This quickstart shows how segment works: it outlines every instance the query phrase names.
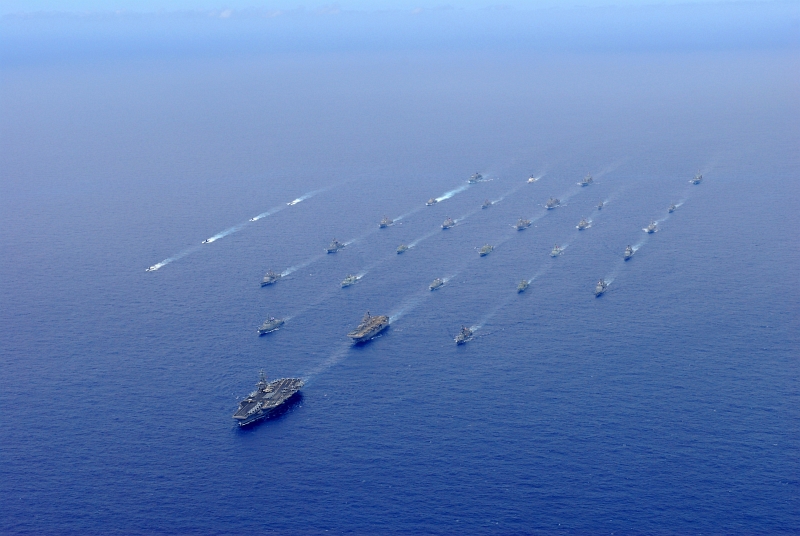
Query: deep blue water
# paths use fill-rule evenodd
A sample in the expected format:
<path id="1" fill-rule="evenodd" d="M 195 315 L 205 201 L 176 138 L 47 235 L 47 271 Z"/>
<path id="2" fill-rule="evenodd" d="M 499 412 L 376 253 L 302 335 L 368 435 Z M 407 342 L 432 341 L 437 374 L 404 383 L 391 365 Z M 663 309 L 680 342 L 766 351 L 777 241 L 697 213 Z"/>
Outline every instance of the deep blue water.
<path id="1" fill-rule="evenodd" d="M 791 50 L 627 54 L 314 53 L 8 67 L 3 73 L 0 223 L 0 369 L 0 533 L 614 533 L 790 533 L 800 530 L 798 187 L 798 60 Z M 262 368 L 272 377 L 307 376 L 301 399 L 283 416 L 243 431 L 230 418 Z M 352 348 L 345 335 L 367 310 L 394 316 L 390 330 L 367 345 Z M 490 178 L 428 208 L 424 201 L 463 186 L 476 169 Z M 259 338 L 255 329 L 269 314 L 292 317 L 281 331 Z M 283 270 L 312 261 L 272 287 L 258 287 L 266 269 Z M 462 324 L 480 326 L 473 341 L 457 348 L 451 339 Z M 354 242 L 335 256 L 322 254 L 331 238 Z M 599 277 L 613 280 L 608 293 L 596 299 L 591 291 Z M 357 286 L 339 289 L 345 274 L 365 272 Z M 622 250 L 647 238 L 631 261 L 623 263 Z M 144 268 L 188 250 L 186 255 L 151 273 Z M 380 218 L 406 215 L 397 225 L 378 231 Z M 437 229 L 446 216 L 465 219 L 448 232 Z M 395 247 L 429 235 L 406 254 L 395 255 Z M 432 293 L 426 287 L 435 277 L 450 277 L 446 286 Z M 520 216 L 536 220 L 520 233 L 510 227 Z M 552 195 L 566 201 L 554 211 L 540 207 Z M 239 225 L 238 230 L 208 245 L 200 241 Z M 519 279 L 535 277 L 526 293 L 514 292 Z M 555 242 L 569 247 L 558 259 L 547 255 Z M 589 171 L 597 182 L 586 189 L 575 185 Z M 475 249 L 488 242 L 498 247 L 482 259 Z M 706 180 L 697 187 L 686 182 L 700 168 Z M 641 229 L 658 219 L 660 231 L 647 237 Z M 580 233 L 574 226 L 586 215 L 593 227 Z M 254 223 L 247 220 L 272 208 L 283 209 Z M 486 211 L 479 208 L 485 198 L 502 200 Z M 289 208 L 286 203 L 311 192 L 316 194 Z M 683 202 L 668 218 L 668 205 Z"/>

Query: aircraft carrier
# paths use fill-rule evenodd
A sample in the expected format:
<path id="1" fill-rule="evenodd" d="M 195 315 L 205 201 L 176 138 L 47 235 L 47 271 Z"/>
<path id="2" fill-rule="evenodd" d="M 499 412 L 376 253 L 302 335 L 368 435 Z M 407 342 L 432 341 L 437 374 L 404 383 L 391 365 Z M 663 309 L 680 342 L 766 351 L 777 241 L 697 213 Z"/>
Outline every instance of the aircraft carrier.
<path id="1" fill-rule="evenodd" d="M 246 398 L 240 402 L 238 410 L 234 413 L 233 417 L 241 428 L 271 416 L 276 413 L 278 409 L 291 399 L 302 387 L 305 383 L 299 378 L 281 378 L 268 383 L 266 376 L 262 370 L 255 390 Z"/>
<path id="2" fill-rule="evenodd" d="M 388 316 L 381 315 L 377 316 L 373 316 L 368 312 L 367 312 L 358 326 L 351 332 L 346 335 L 356 343 L 365 342 L 378 335 L 378 334 L 389 326 L 389 320 Z"/>

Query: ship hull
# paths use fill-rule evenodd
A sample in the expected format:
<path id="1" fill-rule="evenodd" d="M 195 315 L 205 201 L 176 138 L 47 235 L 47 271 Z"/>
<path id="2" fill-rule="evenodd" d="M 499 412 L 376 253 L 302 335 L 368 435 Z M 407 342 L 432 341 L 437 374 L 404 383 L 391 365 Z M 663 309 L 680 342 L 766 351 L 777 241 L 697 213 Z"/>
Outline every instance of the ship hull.
<path id="1" fill-rule="evenodd" d="M 349 336 L 355 344 L 364 343 L 370 340 L 375 337 L 386 329 L 390 325 L 387 323 L 379 327 L 374 328 L 369 331 L 365 333 L 360 335 L 352 334 L 348 334 L 348 338 Z"/>

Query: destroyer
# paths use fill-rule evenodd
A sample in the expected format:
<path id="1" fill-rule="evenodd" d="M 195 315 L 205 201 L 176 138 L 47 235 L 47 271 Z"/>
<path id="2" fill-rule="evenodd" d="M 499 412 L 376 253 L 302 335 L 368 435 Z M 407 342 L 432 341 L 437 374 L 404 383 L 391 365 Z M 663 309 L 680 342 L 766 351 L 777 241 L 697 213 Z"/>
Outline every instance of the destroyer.
<path id="1" fill-rule="evenodd" d="M 703 179 L 703 177 L 699 170 L 698 171 L 698 172 L 689 182 L 695 185 L 697 185 L 701 183 Z"/>
<path id="2" fill-rule="evenodd" d="M 480 248 L 479 253 L 481 257 L 487 255 L 493 251 L 494 247 L 488 244 L 485 244 L 484 246 Z"/>
<path id="3" fill-rule="evenodd" d="M 533 176 L 535 175 L 531 175 L 528 179 L 527 182 L 528 184 L 532 184 L 538 181 L 539 179 L 540 178 Z"/>
<path id="4" fill-rule="evenodd" d="M 426 202 L 426 206 L 431 206 L 439 202 L 438 201 L 436 198 L 431 198 Z"/>
<path id="5" fill-rule="evenodd" d="M 520 293 L 524 292 L 529 286 L 529 282 L 527 280 L 523 279 L 524 280 L 521 280 L 517 287 L 517 292 Z"/>
<path id="6" fill-rule="evenodd" d="M 429 286 L 429 289 L 432 291 L 437 289 L 441 287 L 445 284 L 444 280 L 440 278 L 436 278 Z"/>
<path id="7" fill-rule="evenodd" d="M 655 221 L 651 221 L 651 222 L 645 230 L 646 233 L 650 234 L 654 233 L 658 230 L 657 228 L 657 224 Z"/>
<path id="8" fill-rule="evenodd" d="M 598 211 L 603 209 L 604 205 L 604 202 L 601 201 L 596 207 Z"/>
<path id="9" fill-rule="evenodd" d="M 334 238 L 330 245 L 329 246 L 326 250 L 326 252 L 330 254 L 335 253 L 345 247 L 345 244 L 340 242 Z"/>
<path id="10" fill-rule="evenodd" d="M 579 223 L 576 227 L 578 230 L 582 230 L 586 229 L 590 226 L 590 222 L 589 222 L 584 218 L 582 218 Z"/>
<path id="11" fill-rule="evenodd" d="M 514 225 L 514 228 L 519 231 L 520 231 L 527 228 L 531 226 L 531 221 L 523 218 L 519 218 L 518 222 Z"/>
<path id="12" fill-rule="evenodd" d="M 600 279 L 597 284 L 594 292 L 596 297 L 600 296 L 606 291 L 608 287 L 608 283 L 602 279 Z"/>
<path id="13" fill-rule="evenodd" d="M 394 221 L 390 219 L 386 216 L 384 216 L 382 220 L 381 220 L 379 224 L 379 228 L 386 228 L 389 226 L 393 225 Z"/>
<path id="14" fill-rule="evenodd" d="M 468 183 L 473 184 L 477 183 L 483 180 L 483 178 L 481 174 L 477 172 L 471 176 L 468 180 Z"/>
<path id="15" fill-rule="evenodd" d="M 408 250 L 410 248 L 407 246 L 408 245 L 402 244 L 398 246 L 397 251 L 396 249 L 397 254 L 401 254 Z"/>
<path id="16" fill-rule="evenodd" d="M 358 282 L 360 278 L 354 275 L 350 274 L 341 282 L 341 288 L 349 287 L 350 286 Z"/>
<path id="17" fill-rule="evenodd" d="M 277 318 L 270 316 L 257 330 L 260 335 L 264 335 L 270 333 L 279 329 L 285 322 L 285 320 Z"/>
<path id="18" fill-rule="evenodd" d="M 563 250 L 559 245 L 555 244 L 550 254 L 551 257 L 556 257 L 560 255 L 563 251 Z"/>
<path id="19" fill-rule="evenodd" d="M 482 205 L 481 208 L 484 209 L 491 207 L 493 204 L 493 202 L 488 199 L 486 199 Z"/>
<path id="20" fill-rule="evenodd" d="M 561 204 L 559 199 L 551 197 L 546 203 L 545 207 L 549 210 L 557 207 Z"/>
<path id="21" fill-rule="evenodd" d="M 671 213 L 672 213 L 678 208 L 675 204 L 671 204 L 669 208 L 668 207 L 668 212 Z"/>
<path id="22" fill-rule="evenodd" d="M 624 255 L 624 260 L 627 261 L 631 259 L 635 252 L 631 245 L 628 245 L 625 250 Z"/>
<path id="23" fill-rule="evenodd" d="M 591 175 L 587 174 L 582 181 L 578 184 L 583 187 L 593 184 L 593 179 Z"/>
<path id="24" fill-rule="evenodd" d="M 275 283 L 282 278 L 282 274 L 277 273 L 271 270 L 269 270 L 264 276 L 261 283 L 261 286 L 265 286 L 270 285 Z"/>
<path id="25" fill-rule="evenodd" d="M 447 217 L 441 226 L 442 229 L 448 229 L 454 226 L 455 222 L 452 218 L 448 217 Z"/>
<path id="26" fill-rule="evenodd" d="M 368 310 L 360 324 L 351 332 L 347 334 L 355 343 L 366 342 L 374 337 L 389 326 L 389 317 L 381 315 L 372 317 Z"/>
<path id="27" fill-rule="evenodd" d="M 459 345 L 464 344 L 473 338 L 473 331 L 469 328 L 465 326 L 462 326 L 461 330 L 458 335 L 454 338 L 456 344 Z"/>
<path id="28" fill-rule="evenodd" d="M 291 399 L 303 387 L 304 383 L 300 378 L 286 378 L 278 379 L 268 383 L 263 370 L 255 390 L 246 398 L 239 403 L 239 409 L 232 415 L 240 427 L 244 427 L 273 415 L 282 406 Z"/>

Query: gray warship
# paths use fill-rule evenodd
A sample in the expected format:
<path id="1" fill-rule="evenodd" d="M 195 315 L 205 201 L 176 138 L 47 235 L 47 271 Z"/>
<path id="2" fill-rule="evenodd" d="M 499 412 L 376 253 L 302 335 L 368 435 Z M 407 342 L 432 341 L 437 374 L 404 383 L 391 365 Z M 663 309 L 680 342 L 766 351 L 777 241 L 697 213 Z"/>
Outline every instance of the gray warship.
<path id="1" fill-rule="evenodd" d="M 596 297 L 600 296 L 606 291 L 608 287 L 608 283 L 602 279 L 600 279 L 597 284 L 594 292 Z"/>
<path id="2" fill-rule="evenodd" d="M 650 234 L 654 233 L 658 230 L 657 228 L 657 224 L 655 221 L 651 221 L 651 222 L 645 230 L 646 233 Z"/>
<path id="3" fill-rule="evenodd" d="M 587 229 L 590 225 L 590 221 L 589 223 L 585 218 L 582 218 L 579 223 L 576 227 L 579 230 L 583 230 Z"/>
<path id="4" fill-rule="evenodd" d="M 481 174 L 477 172 L 471 176 L 468 180 L 468 183 L 473 184 L 480 182 L 483 178 Z"/>
<path id="5" fill-rule="evenodd" d="M 555 244 L 550 254 L 551 257 L 556 257 L 560 255 L 563 251 L 563 249 L 557 244 Z"/>
<path id="6" fill-rule="evenodd" d="M 465 326 L 462 326 L 461 330 L 458 335 L 454 338 L 456 344 L 459 345 L 464 344 L 473 338 L 473 331 L 469 328 Z"/>
<path id="7" fill-rule="evenodd" d="M 330 245 L 326 248 L 326 252 L 330 254 L 335 253 L 345 247 L 345 244 L 340 242 L 334 238 Z"/>
<path id="8" fill-rule="evenodd" d="M 441 226 L 442 229 L 448 229 L 454 226 L 455 222 L 452 218 L 448 217 L 447 217 Z"/>
<path id="9" fill-rule="evenodd" d="M 441 287 L 445 284 L 444 280 L 440 278 L 436 278 L 429 286 L 429 289 L 432 291 L 437 289 Z"/>
<path id="10" fill-rule="evenodd" d="M 397 251 L 396 249 L 397 254 L 401 254 L 408 250 L 409 248 L 406 244 L 402 244 L 398 246 Z"/>
<path id="11" fill-rule="evenodd" d="M 487 255 L 493 251 L 494 247 L 488 244 L 485 244 L 484 246 L 480 248 L 479 253 L 481 257 Z"/>
<path id="12" fill-rule="evenodd" d="M 628 245 L 625 250 L 624 255 L 624 260 L 626 261 L 630 260 L 635 253 L 635 251 L 632 247 L 631 245 Z"/>
<path id="13" fill-rule="evenodd" d="M 583 187 L 593 184 L 593 179 L 591 175 L 587 174 L 582 181 L 578 184 Z"/>
<path id="14" fill-rule="evenodd" d="M 431 198 L 426 202 L 426 206 L 431 206 L 439 202 L 438 201 L 436 198 Z"/>
<path id="15" fill-rule="evenodd" d="M 689 181 L 692 184 L 697 185 L 701 183 L 703 179 L 703 177 L 699 170 L 698 169 L 698 173 Z"/>
<path id="16" fill-rule="evenodd" d="M 530 184 L 532 184 L 538 181 L 539 179 L 533 175 L 532 175 L 527 179 L 527 183 Z"/>
<path id="17" fill-rule="evenodd" d="M 557 207 L 560 206 L 560 200 L 556 198 L 551 197 L 545 204 L 545 208 L 549 210 Z"/>
<path id="18" fill-rule="evenodd" d="M 275 331 L 279 329 L 285 322 L 285 320 L 281 318 L 277 318 L 270 316 L 257 330 L 260 335 L 264 335 Z"/>
<path id="19" fill-rule="evenodd" d="M 524 230 L 525 229 L 531 226 L 531 221 L 523 218 L 519 218 L 517 222 L 513 227 L 518 231 Z"/>
<path id="20" fill-rule="evenodd" d="M 675 204 L 671 204 L 669 208 L 668 207 L 668 212 L 671 213 L 672 213 L 678 208 Z"/>
<path id="21" fill-rule="evenodd" d="M 524 280 L 521 280 L 517 287 L 517 292 L 519 293 L 523 292 L 529 287 L 529 283 L 527 280 L 523 279 Z"/>
<path id="22" fill-rule="evenodd" d="M 233 416 L 239 426 L 244 427 L 269 417 L 274 414 L 300 390 L 304 384 L 303 380 L 296 378 L 281 378 L 268 383 L 266 376 L 262 370 L 255 390 L 239 403 L 239 407 Z"/>
<path id="23" fill-rule="evenodd" d="M 341 282 L 341 287 L 343 288 L 348 287 L 358 282 L 360 278 L 354 275 L 350 274 Z"/>
<path id="24" fill-rule="evenodd" d="M 597 210 L 602 210 L 604 206 L 604 202 L 601 201 L 597 206 Z"/>
<path id="25" fill-rule="evenodd" d="M 366 342 L 374 337 L 389 326 L 389 320 L 388 316 L 371 316 L 368 310 L 360 324 L 351 332 L 346 335 L 356 343 Z"/>
<path id="26" fill-rule="evenodd" d="M 386 216 L 384 216 L 382 220 L 381 220 L 379 224 L 379 228 L 386 228 L 389 226 L 393 225 L 394 221 L 390 219 Z"/>
<path id="27" fill-rule="evenodd" d="M 491 207 L 493 204 L 493 202 L 488 199 L 486 199 L 482 205 L 481 208 L 484 209 Z"/>
<path id="28" fill-rule="evenodd" d="M 264 286 L 270 285 L 275 283 L 282 278 L 282 274 L 277 273 L 270 269 L 264 276 L 261 283 L 262 288 Z"/>

